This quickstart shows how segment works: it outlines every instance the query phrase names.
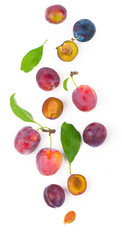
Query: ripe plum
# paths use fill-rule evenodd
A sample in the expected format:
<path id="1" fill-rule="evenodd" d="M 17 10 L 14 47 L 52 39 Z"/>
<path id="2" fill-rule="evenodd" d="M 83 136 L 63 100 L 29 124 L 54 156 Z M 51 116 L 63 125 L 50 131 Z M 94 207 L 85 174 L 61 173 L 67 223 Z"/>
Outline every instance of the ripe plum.
<path id="1" fill-rule="evenodd" d="M 62 157 L 61 153 L 58 150 L 50 148 L 44 148 L 42 149 L 37 153 L 36 160 L 37 167 L 40 173 L 44 175 L 51 175 L 55 174 L 60 167 L 62 162 Z"/>
<path id="2" fill-rule="evenodd" d="M 42 68 L 38 71 L 36 75 L 36 79 L 38 86 L 42 89 L 46 91 L 49 91 L 55 88 L 59 85 L 60 81 L 60 78 L 58 74 L 55 70 L 52 69 L 47 67 L 44 67 Z"/>
<path id="3" fill-rule="evenodd" d="M 50 119 L 54 119 L 58 118 L 61 114 L 63 110 L 63 104 L 61 100 L 57 98 L 53 97 L 49 97 L 51 98 L 46 99 L 44 103 L 43 102 L 42 111 L 43 113 L 46 118 Z"/>
<path id="4" fill-rule="evenodd" d="M 39 133 L 36 131 L 31 127 L 29 126 L 25 126 L 27 127 L 22 128 L 17 134 L 14 141 L 14 145 L 17 151 L 22 154 L 28 154 L 32 152 L 36 149 L 39 144 L 41 138 Z"/>
<path id="5" fill-rule="evenodd" d="M 96 31 L 96 29 L 94 23 L 87 19 L 82 19 L 78 21 L 74 24 L 73 29 L 74 36 L 78 41 L 83 42 L 89 41 L 94 35 Z"/>
<path id="6" fill-rule="evenodd" d="M 44 194 L 43 194 L 45 202 L 47 203 L 47 205 L 53 208 L 59 207 L 64 203 L 65 199 L 65 193 L 62 187 L 56 184 L 52 184 L 48 186 L 44 189 Z"/>
<path id="7" fill-rule="evenodd" d="M 58 5 L 53 5 L 47 8 L 45 12 L 45 17 L 46 19 L 49 23 L 58 24 L 62 22 L 66 19 L 67 15 L 67 13 L 66 9 L 62 6 L 57 4 Z"/>
<path id="8" fill-rule="evenodd" d="M 68 189 L 73 195 L 77 195 L 81 194 L 86 190 L 87 184 L 85 177 L 79 174 L 72 174 L 68 179 Z"/>
<path id="9" fill-rule="evenodd" d="M 84 111 L 89 111 L 93 109 L 94 108 L 95 108 L 97 101 L 97 96 L 94 90 L 90 87 L 86 85 L 82 85 L 78 87 L 73 91 L 72 96 L 72 100 L 75 105 L 79 110 Z"/>
<path id="10" fill-rule="evenodd" d="M 105 126 L 100 123 L 95 122 L 90 124 L 84 129 L 83 134 L 83 138 L 84 142 L 93 147 L 96 147 L 102 144 L 105 140 L 107 135 L 107 131 L 105 127 Z"/>

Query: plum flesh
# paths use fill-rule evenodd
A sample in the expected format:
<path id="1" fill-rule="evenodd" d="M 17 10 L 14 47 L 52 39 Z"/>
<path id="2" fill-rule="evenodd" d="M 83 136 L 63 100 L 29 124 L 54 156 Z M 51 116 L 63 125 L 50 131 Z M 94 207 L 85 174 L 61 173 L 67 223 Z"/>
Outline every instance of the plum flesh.
<path id="1" fill-rule="evenodd" d="M 43 102 L 42 111 L 43 113 L 46 118 L 51 119 L 53 120 L 58 118 L 61 114 L 63 110 L 63 104 L 61 100 L 57 98 L 51 97 L 47 99 L 46 99 L 44 103 Z"/>

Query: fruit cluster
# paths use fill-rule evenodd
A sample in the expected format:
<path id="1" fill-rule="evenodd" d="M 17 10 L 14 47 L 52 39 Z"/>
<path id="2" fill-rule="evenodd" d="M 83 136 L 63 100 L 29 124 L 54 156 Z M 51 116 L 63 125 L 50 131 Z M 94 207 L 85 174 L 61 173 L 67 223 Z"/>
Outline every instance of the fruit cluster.
<path id="1" fill-rule="evenodd" d="M 44 127 L 34 120 L 33 116 L 29 112 L 18 105 L 15 99 L 15 93 L 10 98 L 10 105 L 15 115 L 24 121 L 28 122 L 32 122 L 38 125 L 40 127 L 36 130 L 29 126 L 23 127 L 17 134 L 14 141 L 15 150 L 22 154 L 30 154 L 36 149 L 40 142 L 41 138 L 39 131 L 48 132 L 50 137 L 50 147 L 41 149 L 36 156 L 36 162 L 37 168 L 41 174 L 47 176 L 55 174 L 61 166 L 62 160 L 62 154 L 56 149 L 52 149 L 52 143 L 51 134 L 55 133 L 56 130 L 48 127 Z M 73 125 L 64 122 L 61 127 L 61 143 L 65 154 L 69 163 L 70 175 L 67 181 L 67 187 L 70 193 L 74 195 L 78 195 L 85 192 L 87 185 L 86 179 L 83 175 L 77 174 L 71 174 L 71 163 L 75 158 L 80 148 L 81 142 L 81 135 Z M 62 44 L 56 48 L 58 57 L 63 61 L 70 62 L 77 56 L 79 50 L 77 44 L 73 41 L 85 42 L 89 41 L 94 35 L 96 31 L 95 25 L 89 19 L 81 19 L 74 24 L 73 28 L 73 32 L 75 39 L 67 40 Z M 72 100 L 74 104 L 80 111 L 87 112 L 95 108 L 97 101 L 97 95 L 94 89 L 87 85 L 83 85 L 77 86 L 74 80 L 74 75 L 78 75 L 78 72 L 71 72 L 69 77 L 64 80 L 63 87 L 68 92 L 67 83 L 70 78 L 75 85 L 75 89 L 72 94 Z M 98 147 L 105 141 L 107 134 L 106 128 L 102 123 L 94 122 L 87 125 L 82 134 L 82 137 L 85 143 L 93 147 Z M 36 80 L 39 87 L 45 91 L 51 91 L 60 84 L 60 76 L 55 70 L 48 67 L 44 67 L 39 69 L 36 75 Z M 44 199 L 48 206 L 54 208 L 59 207 L 65 202 L 65 192 L 63 188 L 56 184 L 51 184 L 45 188 L 43 193 Z M 59 99 L 54 97 L 50 97 L 45 100 L 42 106 L 42 112 L 45 117 L 52 120 L 56 119 L 63 113 L 63 102 Z M 41 59 L 43 54 L 44 43 L 43 45 L 28 52 L 21 61 L 21 70 L 27 73 L 37 66 Z M 58 24 L 64 21 L 67 16 L 67 11 L 62 5 L 54 5 L 47 8 L 45 12 L 45 17 L 48 22 L 54 24 Z M 69 211 L 64 218 L 64 223 L 71 223 L 75 218 L 77 214 L 73 211 Z"/>

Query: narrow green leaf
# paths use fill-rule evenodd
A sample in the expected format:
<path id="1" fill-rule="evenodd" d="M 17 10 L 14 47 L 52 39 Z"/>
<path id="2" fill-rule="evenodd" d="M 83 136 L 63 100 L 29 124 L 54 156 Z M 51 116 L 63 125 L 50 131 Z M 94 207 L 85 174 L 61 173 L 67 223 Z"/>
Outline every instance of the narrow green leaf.
<path id="1" fill-rule="evenodd" d="M 14 96 L 16 94 L 14 93 L 10 98 L 10 104 L 11 108 L 15 115 L 24 121 L 29 122 L 35 122 L 32 116 L 29 112 L 18 106 Z"/>
<path id="2" fill-rule="evenodd" d="M 43 53 L 43 49 L 45 42 L 43 45 L 39 47 L 28 52 L 23 58 L 21 64 L 21 70 L 22 70 L 27 73 L 31 71 L 32 69 L 38 65 L 42 57 Z"/>
<path id="3" fill-rule="evenodd" d="M 67 84 L 69 77 L 67 78 L 63 81 L 63 88 L 67 91 L 68 91 L 67 86 Z"/>
<path id="4" fill-rule="evenodd" d="M 64 152 L 69 162 L 69 164 L 71 164 L 78 152 L 80 148 L 81 142 L 81 136 L 80 134 L 72 124 L 67 124 L 69 123 L 64 122 L 61 127 L 61 141 Z"/>

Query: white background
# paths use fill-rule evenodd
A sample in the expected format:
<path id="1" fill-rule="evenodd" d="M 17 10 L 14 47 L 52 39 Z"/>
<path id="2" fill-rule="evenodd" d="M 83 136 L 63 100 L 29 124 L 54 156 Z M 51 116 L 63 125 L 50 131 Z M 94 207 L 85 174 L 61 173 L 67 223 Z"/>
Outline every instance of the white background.
<path id="1" fill-rule="evenodd" d="M 121 71 L 122 47 L 122 29 L 121 24 L 122 20 L 120 0 L 104 0 L 87 0 L 83 1 L 79 0 L 71 1 L 61 0 L 57 1 L 25 0 L 18 1 L 13 0 L 2 2 L 0 16 L 1 28 L 0 59 L 1 63 L 0 78 L 1 85 L 0 90 L 1 117 L 0 144 L 0 218 L 0 235 L 1 240 L 50 239 L 69 239 L 73 240 L 79 238 L 86 240 L 93 239 L 95 240 L 122 239 L 121 227 L 122 215 L 122 114 L 122 90 L 121 86 L 122 76 Z M 15 116 L 11 110 L 9 104 L 9 98 L 15 91 L 18 104 L 30 112 L 36 121 L 45 126 L 57 129 L 56 134 L 52 136 L 53 140 L 53 148 L 57 149 L 63 153 L 60 141 L 60 126 L 65 121 L 74 125 L 82 135 L 84 128 L 90 123 L 96 121 L 105 125 L 107 129 L 108 135 L 104 144 L 96 148 L 92 148 L 83 142 L 79 152 L 72 164 L 72 173 L 79 173 L 86 177 L 88 186 L 86 192 L 79 196 L 74 196 L 69 193 L 67 189 L 67 179 L 69 175 L 68 163 L 64 156 L 62 165 L 60 169 L 55 175 L 47 177 L 40 174 L 36 167 L 35 160 L 37 152 L 44 147 L 49 147 L 49 138 L 47 134 L 40 133 L 42 139 L 38 148 L 30 155 L 25 156 L 18 153 L 14 148 L 13 144 L 16 133 L 24 126 L 29 125 L 36 129 L 39 127 L 34 124 L 26 123 Z M 67 63 L 60 60 L 57 56 L 56 47 L 73 36 L 72 30 L 74 23 L 83 18 L 87 18 L 94 22 L 97 30 L 93 39 L 86 43 L 77 42 L 79 49 L 79 55 L 71 62 Z M 71 96 L 74 86 L 70 80 L 68 84 L 69 92 L 64 91 L 62 85 L 64 79 L 69 76 L 70 71 L 78 71 L 79 75 L 74 77 L 78 85 L 86 84 L 94 88 L 98 97 L 97 107 L 89 113 L 80 112 L 72 103 Z M 60 86 L 52 91 L 46 92 L 40 89 L 37 84 L 35 79 L 36 73 L 43 66 L 53 68 L 59 73 L 61 80 Z M 43 191 L 45 187 L 52 183 L 56 183 L 61 185 L 65 189 L 66 195 L 66 199 L 61 208 L 53 209 L 47 206 L 43 199 Z M 44 54 L 42 60 L 37 67 L 27 74 L 19 70 L 22 58 L 28 51 L 41 45 L 47 38 L 48 40 L 44 48 Z M 64 109 L 62 115 L 56 120 L 48 120 L 43 115 L 41 109 L 44 100 L 51 96 L 59 97 L 64 102 Z M 62 23 L 58 25 L 49 24 L 45 19 L 44 14 L 46 8 L 51 5 L 57 3 L 61 4 L 66 7 L 68 15 L 66 20 Z M 63 222 L 64 215 L 70 210 L 74 210 L 77 215 L 76 219 L 72 224 L 64 225 Z"/>

